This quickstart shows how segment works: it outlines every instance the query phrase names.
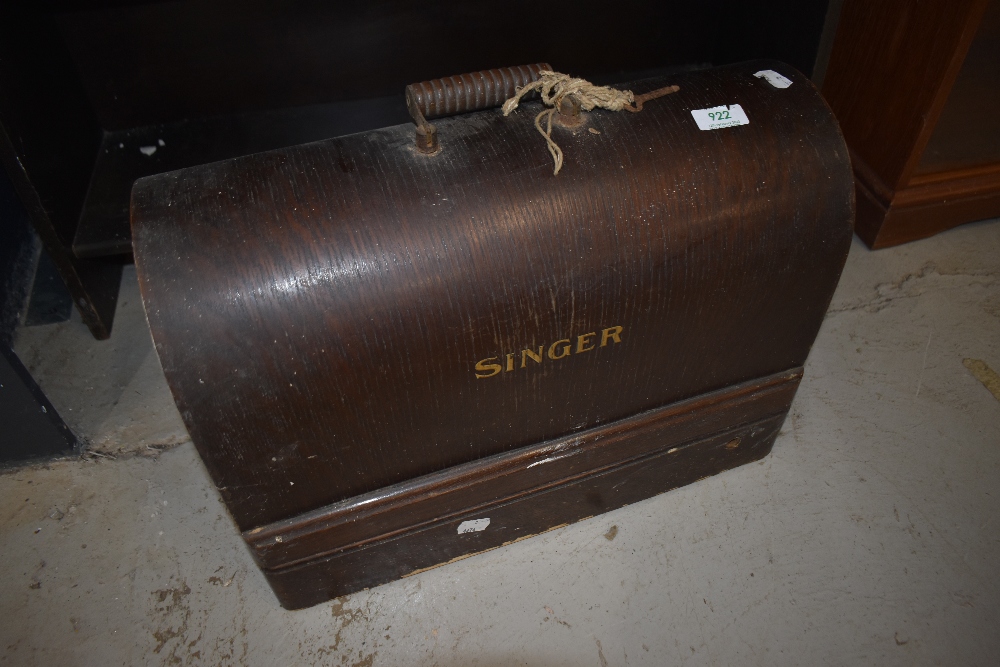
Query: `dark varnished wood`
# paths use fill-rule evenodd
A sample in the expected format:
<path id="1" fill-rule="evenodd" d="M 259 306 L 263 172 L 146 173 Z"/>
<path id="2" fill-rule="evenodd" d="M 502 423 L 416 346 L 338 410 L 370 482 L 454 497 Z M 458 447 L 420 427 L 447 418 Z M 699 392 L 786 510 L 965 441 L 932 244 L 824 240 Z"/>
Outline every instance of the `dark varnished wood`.
<path id="1" fill-rule="evenodd" d="M 906 188 L 887 194 L 879 181 L 873 178 L 862 162 L 855 162 L 855 168 L 858 208 L 856 229 L 860 237 L 874 250 L 925 238 L 965 223 L 994 217 L 1000 213 L 1000 163 L 931 174 L 913 176 Z"/>
<path id="2" fill-rule="evenodd" d="M 133 182 L 141 177 L 190 166 L 407 122 L 409 117 L 400 95 L 391 98 L 337 102 L 328 104 L 178 121 L 104 133 L 93 169 L 93 175 L 73 242 L 73 252 L 80 258 L 96 258 L 120 255 L 131 256 L 132 248 L 129 220 L 129 199 Z M 141 147 L 157 147 L 155 153 L 148 155 L 141 153 Z"/>
<path id="3" fill-rule="evenodd" d="M 669 428 L 639 435 L 637 441 L 647 445 L 660 444 L 658 449 L 585 474 L 573 475 L 518 495 L 496 497 L 442 518 L 416 525 L 410 530 L 302 560 L 288 566 L 263 570 L 283 607 L 295 609 L 404 577 L 523 539 L 645 499 L 763 457 L 769 453 L 789 407 L 786 402 L 781 413 L 725 430 L 711 430 L 711 435 L 673 446 Z M 463 521 L 490 518 L 486 530 L 459 534 L 458 530 Z M 522 482 L 531 470 L 523 469 L 523 474 L 512 473 L 508 476 Z M 565 471 L 564 459 L 557 460 L 552 474 Z"/>
<path id="4" fill-rule="evenodd" d="M 640 114 L 592 113 L 583 128 L 555 132 L 567 160 L 558 178 L 533 123 L 533 104 L 504 119 L 495 109 L 435 122 L 443 151 L 432 158 L 414 152 L 412 126 L 400 126 L 144 178 L 133 190 L 132 217 L 136 263 L 156 350 L 187 427 L 231 512 L 266 567 L 282 569 L 282 582 L 270 577 L 285 605 L 309 604 L 285 592 L 290 569 L 328 557 L 319 555 L 395 531 L 423 535 L 420 523 L 527 490 L 548 467 L 562 486 L 598 451 L 610 468 L 654 451 L 657 438 L 692 437 L 714 452 L 716 433 L 785 414 L 791 392 L 746 412 L 735 397 L 713 423 L 711 401 L 689 404 L 675 425 L 643 444 L 637 428 L 617 450 L 596 446 L 591 454 L 511 474 L 494 489 L 486 478 L 427 506 L 410 499 L 382 513 L 368 535 L 343 527 L 361 515 L 334 511 L 427 475 L 460 476 L 461 465 L 478 467 L 491 457 L 513 456 L 603 427 L 630 433 L 627 420 L 710 392 L 730 390 L 801 367 L 839 278 L 851 237 L 853 189 L 848 155 L 832 115 L 806 77 L 779 62 L 760 61 L 636 83 L 636 94 L 677 83 L 679 93 L 648 103 Z M 592 332 L 594 349 L 520 368 L 520 351 Z M 741 103 L 751 124 L 717 131 L 698 131 L 690 110 Z M 477 380 L 475 362 L 518 352 L 516 370 Z M 677 479 L 689 480 L 728 468 L 708 456 Z M 383 581 L 398 575 L 403 562 L 392 561 L 375 573 L 336 581 Z M 783 91 L 752 75 L 764 67 L 777 70 L 795 82 Z M 599 346 L 602 329 L 622 326 L 621 341 Z M 671 487 L 647 483 L 627 503 Z M 303 583 L 347 565 L 316 565 Z M 550 515 L 574 521 L 575 508 Z M 605 473 L 586 473 L 587 486 Z M 689 433 L 680 423 L 701 424 Z"/>
<path id="5" fill-rule="evenodd" d="M 346 594 L 385 583 L 546 532 L 699 480 L 707 476 L 761 459 L 769 453 L 784 418 L 783 414 L 687 444 L 670 453 L 662 451 L 566 484 L 558 485 L 490 507 L 487 513 L 491 521 L 486 531 L 460 534 L 456 532 L 462 521 L 484 517 L 482 510 L 428 526 L 409 534 L 278 570 L 264 572 L 280 603 L 287 609 L 303 608 Z M 728 449 L 727 445 L 737 439 L 741 442 L 736 449 Z"/>
<path id="6" fill-rule="evenodd" d="M 1000 124 L 985 122 L 974 122 L 977 118 L 1000 110 L 1000 2 L 990 0 L 964 58 L 960 69 L 915 172 L 916 175 L 941 173 L 1000 162 Z"/>
<path id="7" fill-rule="evenodd" d="M 742 425 L 787 412 L 801 377 L 801 368 L 659 408 L 577 433 L 461 465 L 352 498 L 322 509 L 247 531 L 244 536 L 262 567 L 270 569 L 289 567 L 329 553 L 347 550 L 473 511 L 596 474 L 659 451 L 677 447 Z"/>
<path id="8" fill-rule="evenodd" d="M 98 339 L 109 336 L 123 263 L 131 260 L 128 196 L 137 177 L 407 121 L 400 90 L 407 83 L 451 73 L 548 58 L 566 71 L 604 84 L 671 70 L 762 57 L 781 58 L 808 74 L 813 61 L 826 1 L 760 0 L 751 7 L 734 0 L 709 5 L 672 0 L 665 2 L 575 3 L 569 12 L 561 2 L 507 2 L 502 9 L 486 1 L 417 3 L 392 0 L 371 4 L 259 2 L 247 3 L 78 1 L 0 3 L 0 155 L 84 320 Z M 524 15 L 560 15 L 558 32 L 543 23 L 524 22 Z M 148 157 L 138 149 L 156 146 L 157 154 Z"/>
<path id="9" fill-rule="evenodd" d="M 996 32 L 1000 27 L 1000 2 L 988 0 L 929 1 L 916 3 L 903 0 L 873 3 L 862 0 L 845 0 L 822 90 L 837 116 L 852 154 L 858 193 L 857 233 L 871 248 L 880 248 L 926 237 L 960 224 L 1000 214 L 1000 155 L 994 150 L 998 134 L 981 115 L 990 115 L 990 102 L 998 85 L 996 60 L 1000 59 Z M 975 41 L 981 44 L 966 68 L 966 55 Z M 968 130 L 982 124 L 982 131 Z"/>

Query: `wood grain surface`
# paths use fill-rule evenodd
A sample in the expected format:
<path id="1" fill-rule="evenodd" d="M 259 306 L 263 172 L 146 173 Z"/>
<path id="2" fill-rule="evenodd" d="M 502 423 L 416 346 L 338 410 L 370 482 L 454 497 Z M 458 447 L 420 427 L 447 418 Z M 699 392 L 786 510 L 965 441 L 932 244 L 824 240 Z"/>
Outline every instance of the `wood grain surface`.
<path id="1" fill-rule="evenodd" d="M 411 151 L 412 127 L 400 126 L 144 178 L 134 188 L 132 209 L 137 268 L 156 349 L 187 427 L 240 528 L 247 530 L 418 476 L 621 418 L 677 400 L 802 365 L 844 263 L 851 234 L 853 201 L 847 153 L 831 113 L 806 78 L 778 62 L 757 62 L 636 84 L 637 94 L 676 82 L 682 90 L 637 114 L 592 113 L 587 127 L 555 134 L 568 159 L 562 174 L 553 178 L 549 156 L 533 125 L 532 108 L 507 118 L 493 110 L 437 121 L 443 152 L 432 158 Z M 734 102 L 743 105 L 751 124 L 714 131 L 697 130 L 690 111 Z M 564 359 L 522 360 L 521 351 L 571 339 L 575 351 Z M 515 354 L 515 370 L 481 380 L 474 369 L 478 360 Z M 752 75 L 762 68 L 776 69 L 795 82 L 783 91 Z M 621 343 L 599 344 L 600 331 L 622 326 Z"/>
<path id="2" fill-rule="evenodd" d="M 468 556 L 499 547 L 609 511 L 766 456 L 773 445 L 798 382 L 797 377 L 778 393 L 786 399 L 779 412 L 734 428 L 712 430 L 704 423 L 701 436 L 688 441 L 670 431 L 671 418 L 663 419 L 652 429 L 630 431 L 623 425 L 616 443 L 627 442 L 633 449 L 650 448 L 641 456 L 624 457 L 615 464 L 600 467 L 583 474 L 572 474 L 563 458 L 553 463 L 549 475 L 566 477 L 522 493 L 492 497 L 487 493 L 513 481 L 524 482 L 534 471 L 526 466 L 497 478 L 495 484 L 479 485 L 479 501 L 459 512 L 411 526 L 409 530 L 385 534 L 374 540 L 340 549 L 323 551 L 283 567 L 269 568 L 262 564 L 263 571 L 283 607 L 297 609 L 440 566 Z M 486 524 L 482 530 L 462 530 L 473 521 Z M 494 461 L 470 464 L 469 468 L 488 468 Z M 409 507 L 396 507 L 395 516 L 406 516 Z M 689 413 L 685 416 L 697 427 L 698 413 Z M 332 528 L 325 531 L 330 538 L 340 532 Z M 261 563 L 260 551 L 254 552 Z"/>
<path id="3" fill-rule="evenodd" d="M 923 150 L 930 138 L 989 0 L 934 1 L 915 3 L 900 0 L 872 3 L 861 0 L 847 0 L 844 4 L 822 91 L 835 111 L 849 146 L 891 190 L 904 187 L 918 166 Z"/>
<path id="4" fill-rule="evenodd" d="M 651 410 L 800 368 L 817 333 L 846 257 L 853 229 L 853 188 L 848 154 L 831 113 L 807 78 L 782 63 L 763 61 L 635 83 L 635 94 L 677 83 L 681 90 L 635 114 L 594 112 L 581 128 L 555 130 L 567 160 L 558 178 L 532 120 L 538 108 L 531 104 L 506 119 L 496 109 L 435 121 L 443 151 L 431 157 L 413 151 L 413 126 L 401 126 L 221 162 L 139 180 L 133 192 L 132 215 L 137 270 L 157 353 L 192 438 L 234 517 L 266 567 L 302 562 L 361 538 L 352 529 L 304 529 L 336 503 L 367 503 L 364 496 L 435 473 L 461 477 L 456 467 L 602 428 Z M 474 484 L 461 501 L 426 506 L 402 501 L 370 528 L 376 536 L 499 498 L 531 480 L 522 473 L 506 485 Z M 740 103 L 750 124 L 708 131 L 698 129 L 691 111 Z M 785 413 L 790 394 L 777 407 L 742 413 L 734 406 L 728 428 Z M 702 425 L 687 437 L 706 439 L 723 427 L 711 424 L 705 403 L 686 408 Z M 774 69 L 794 82 L 782 90 L 753 75 L 761 69 Z M 276 522 L 289 522 L 298 538 L 275 550 Z M 581 518 L 568 500 L 537 521 Z M 389 556 L 379 573 L 361 581 L 383 580 L 402 565 Z M 727 468 L 706 457 L 694 479 Z M 631 455 L 624 443 L 604 464 L 621 463 Z M 670 488 L 659 483 L 640 485 L 639 498 Z M 348 525 L 364 513 L 347 511 Z"/>
<path id="5" fill-rule="evenodd" d="M 300 608 L 386 582 L 528 537 L 635 502 L 765 456 L 770 450 L 801 379 L 800 368 L 683 401 L 568 436 L 460 465 L 244 533 L 245 539 L 283 607 Z M 476 522 L 482 530 L 462 530 Z"/>
<path id="6" fill-rule="evenodd" d="M 980 117 L 989 110 L 993 90 L 998 86 L 995 61 L 1000 57 L 996 35 L 1000 6 L 996 0 L 938 0 L 916 3 L 899 0 L 876 3 L 848 0 L 844 4 L 822 91 L 837 115 L 852 155 L 859 200 L 857 234 L 872 248 L 886 247 L 925 237 L 966 222 L 992 217 L 1000 212 L 1000 154 L 987 159 L 997 134 Z M 953 108 L 945 117 L 944 131 L 937 125 L 945 109 L 952 106 L 953 87 L 962 73 L 959 109 Z M 970 66 L 982 71 L 965 70 L 965 59 L 975 41 L 979 43 Z M 955 156 L 971 143 L 978 146 L 962 160 Z M 973 127 L 985 123 L 978 136 Z"/>
<path id="7" fill-rule="evenodd" d="M 502 503 L 591 476 L 600 475 L 622 465 L 771 417 L 785 415 L 802 375 L 800 368 L 672 404 L 567 436 L 485 458 L 358 496 L 315 511 L 248 531 L 244 535 L 260 565 L 267 569 L 288 568 L 321 556 L 355 549 Z M 554 515 L 555 523 L 534 526 L 539 531 L 569 518 Z M 712 473 L 731 467 L 719 462 Z M 592 501 L 588 513 L 595 513 Z M 737 441 L 730 449 L 743 446 Z"/>

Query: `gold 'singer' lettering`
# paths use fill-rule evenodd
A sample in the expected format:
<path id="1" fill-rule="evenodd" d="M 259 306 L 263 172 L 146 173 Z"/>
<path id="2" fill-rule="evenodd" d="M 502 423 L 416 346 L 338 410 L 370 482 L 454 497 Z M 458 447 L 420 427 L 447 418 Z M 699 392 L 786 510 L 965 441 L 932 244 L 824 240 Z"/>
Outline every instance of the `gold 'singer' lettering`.
<path id="1" fill-rule="evenodd" d="M 527 368 L 529 359 L 536 364 L 542 364 L 546 356 L 551 360 L 560 360 L 573 354 L 580 355 L 599 348 L 621 343 L 623 326 L 613 326 L 601 330 L 599 345 L 596 339 L 598 335 L 597 331 L 581 334 L 575 337 L 575 347 L 573 338 L 559 339 L 548 346 L 542 345 L 525 348 L 520 351 L 520 368 Z M 519 354 L 512 352 L 499 356 L 488 357 L 475 363 L 475 375 L 478 380 L 493 377 L 505 372 L 515 372 L 515 360 Z M 505 360 L 504 364 L 496 363 Z"/>
<path id="2" fill-rule="evenodd" d="M 550 359 L 557 360 L 565 357 L 571 355 L 571 343 L 570 339 L 561 339 L 551 344 L 548 350 L 548 356 Z"/>

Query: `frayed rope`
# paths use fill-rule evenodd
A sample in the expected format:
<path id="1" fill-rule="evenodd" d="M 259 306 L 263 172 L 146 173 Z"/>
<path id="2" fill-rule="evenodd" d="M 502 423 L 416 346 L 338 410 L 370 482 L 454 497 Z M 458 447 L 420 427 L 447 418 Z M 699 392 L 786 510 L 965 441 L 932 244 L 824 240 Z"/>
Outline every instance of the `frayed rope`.
<path id="1" fill-rule="evenodd" d="M 507 116 L 517 108 L 522 97 L 535 90 L 539 91 L 542 102 L 547 107 L 536 116 L 534 124 L 539 133 L 545 138 L 548 149 L 554 160 L 554 175 L 558 174 L 563 164 L 563 152 L 551 137 L 553 116 L 560 110 L 563 101 L 570 96 L 583 110 L 590 111 L 598 107 L 611 111 L 627 110 L 633 112 L 641 111 L 643 102 L 677 91 L 678 86 L 670 86 L 637 97 L 630 91 L 624 91 L 604 86 L 596 86 L 583 79 L 573 78 L 565 74 L 547 70 L 541 70 L 539 79 L 516 90 L 516 94 L 504 103 L 502 109 L 504 116 Z M 544 118 L 546 127 L 541 126 Z"/>

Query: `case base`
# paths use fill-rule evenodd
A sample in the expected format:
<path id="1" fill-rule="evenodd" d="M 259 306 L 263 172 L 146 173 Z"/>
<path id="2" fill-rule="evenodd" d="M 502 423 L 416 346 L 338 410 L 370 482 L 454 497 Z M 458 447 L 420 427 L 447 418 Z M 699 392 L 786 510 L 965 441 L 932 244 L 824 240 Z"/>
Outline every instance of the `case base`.
<path id="1" fill-rule="evenodd" d="M 559 438 L 459 466 L 337 503 L 319 510 L 244 532 L 244 537 L 283 607 L 290 609 L 302 608 L 407 576 L 607 512 L 767 456 L 785 418 L 802 375 L 801 367 L 789 371 L 733 386 Z"/>

